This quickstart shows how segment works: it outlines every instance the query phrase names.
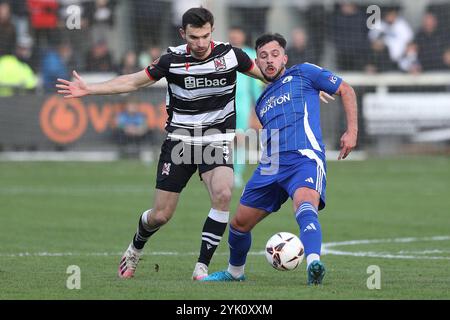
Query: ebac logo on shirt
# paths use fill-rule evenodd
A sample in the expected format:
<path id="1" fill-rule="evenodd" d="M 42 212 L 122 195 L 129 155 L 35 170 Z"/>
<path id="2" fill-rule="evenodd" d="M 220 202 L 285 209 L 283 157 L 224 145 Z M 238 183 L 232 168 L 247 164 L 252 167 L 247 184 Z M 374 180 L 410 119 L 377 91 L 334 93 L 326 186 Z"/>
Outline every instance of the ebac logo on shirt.
<path id="1" fill-rule="evenodd" d="M 219 87 L 224 86 L 228 83 L 226 78 L 216 79 L 209 79 L 205 77 L 203 78 L 197 78 L 190 76 L 189 76 L 184 79 L 185 87 L 187 89 L 192 89 L 210 87 Z"/>

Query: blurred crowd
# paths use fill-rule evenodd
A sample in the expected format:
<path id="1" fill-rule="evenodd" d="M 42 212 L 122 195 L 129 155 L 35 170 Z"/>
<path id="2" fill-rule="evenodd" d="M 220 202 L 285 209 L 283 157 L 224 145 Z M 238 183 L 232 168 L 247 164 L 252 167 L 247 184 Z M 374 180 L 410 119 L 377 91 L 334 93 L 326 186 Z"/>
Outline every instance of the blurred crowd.
<path id="1" fill-rule="evenodd" d="M 327 13 L 319 6 L 315 7 L 307 19 L 306 27 L 292 29 L 287 53 L 290 58 L 292 64 L 304 61 L 320 64 L 324 51 L 324 42 L 327 40 L 332 43 L 335 51 L 336 69 L 343 71 L 355 71 L 371 73 L 394 71 L 400 71 L 410 73 L 417 73 L 429 71 L 450 70 L 450 31 L 447 22 L 450 17 L 450 6 L 446 4 L 428 7 L 422 18 L 419 28 L 415 31 L 407 20 L 402 15 L 401 7 L 395 6 L 381 7 L 381 22 L 368 29 L 367 22 L 366 6 L 362 6 L 349 2 L 344 2 L 336 5 L 335 9 L 331 14 Z M 318 23 L 319 20 L 326 21 L 325 26 Z"/>
<path id="2" fill-rule="evenodd" d="M 117 16 L 118 0 L 0 0 L 0 96 L 8 96 L 17 91 L 34 90 L 39 82 L 41 90 L 53 91 L 56 78 L 69 78 L 71 70 L 75 69 L 84 72 L 113 72 L 119 74 L 133 73 L 144 68 L 160 56 L 168 40 L 173 46 L 183 42 L 178 33 L 182 13 L 190 7 L 201 5 L 201 0 L 169 1 L 141 0 L 130 0 L 129 13 L 133 18 L 128 21 L 129 32 L 134 37 L 124 42 L 129 45 L 119 57 L 113 49 L 125 41 L 118 39 L 117 27 Z M 334 51 L 335 69 L 342 71 L 354 71 L 372 73 L 395 71 L 415 74 L 430 71 L 450 70 L 450 31 L 445 22 L 450 20 L 450 4 L 429 6 L 418 28 L 412 28 L 410 23 L 402 14 L 402 7 L 382 7 L 381 24 L 376 28 L 368 29 L 366 7 L 348 2 L 337 3 L 332 12 L 312 2 L 311 6 L 302 9 L 298 19 L 303 23 L 293 28 L 290 35 L 285 35 L 288 39 L 289 65 L 306 61 L 322 65 L 327 43 L 331 44 Z M 232 25 L 234 17 L 241 14 L 243 31 L 248 35 L 247 45 L 251 47 L 255 36 L 266 31 L 268 7 L 240 8 L 229 15 Z"/>
<path id="3" fill-rule="evenodd" d="M 132 73 L 142 69 L 161 55 L 161 48 L 153 46 L 149 43 L 129 47 L 121 57 L 115 57 L 113 50 L 118 44 L 116 25 L 116 13 L 118 0 L 0 0 L 0 96 L 9 96 L 14 93 L 35 90 L 38 83 L 42 91 L 52 92 L 57 78 L 70 78 L 71 70 L 78 70 L 82 72 L 111 72 L 119 74 Z M 133 0 L 137 4 L 140 0 Z"/>

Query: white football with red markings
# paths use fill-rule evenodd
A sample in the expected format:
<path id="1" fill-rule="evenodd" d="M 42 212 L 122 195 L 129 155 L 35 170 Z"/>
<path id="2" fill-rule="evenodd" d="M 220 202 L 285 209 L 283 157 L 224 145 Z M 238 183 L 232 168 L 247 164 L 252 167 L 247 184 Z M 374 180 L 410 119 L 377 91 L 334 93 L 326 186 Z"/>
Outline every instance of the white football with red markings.
<path id="1" fill-rule="evenodd" d="M 304 248 L 303 244 L 299 238 L 295 235 L 291 233 L 287 232 L 279 232 L 272 236 L 268 241 L 265 248 L 265 253 L 267 260 L 272 267 L 278 270 L 285 271 L 293 270 L 299 266 L 304 258 Z"/>

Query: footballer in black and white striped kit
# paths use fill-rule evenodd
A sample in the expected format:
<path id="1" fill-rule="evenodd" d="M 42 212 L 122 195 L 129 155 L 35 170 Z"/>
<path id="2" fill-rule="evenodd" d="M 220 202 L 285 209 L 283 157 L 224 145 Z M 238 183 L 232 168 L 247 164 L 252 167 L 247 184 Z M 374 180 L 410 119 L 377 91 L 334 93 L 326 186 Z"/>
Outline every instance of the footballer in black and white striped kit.
<path id="1" fill-rule="evenodd" d="M 240 49 L 233 47 L 230 44 L 211 40 L 212 24 L 199 22 L 194 29 L 188 24 L 179 31 L 188 44 L 175 47 L 169 47 L 166 53 L 144 70 L 151 81 L 157 81 L 165 76 L 168 83 L 166 105 L 168 116 L 166 124 L 167 138 L 162 145 L 158 165 L 156 188 L 161 193 L 176 194 L 175 205 L 179 194 L 197 169 L 210 194 L 211 202 L 211 209 L 203 227 L 200 254 L 192 276 L 195 281 L 206 277 L 210 260 L 221 239 L 229 219 L 229 207 L 233 183 L 233 162 L 231 152 L 231 147 L 236 126 L 236 107 L 235 102 L 237 71 L 263 80 L 262 74 L 247 54 Z M 207 9 L 197 8 L 191 11 L 194 22 Z"/>
<path id="2" fill-rule="evenodd" d="M 194 127 L 200 127 L 204 131 L 211 128 L 219 129 L 224 134 L 210 139 L 206 139 L 205 143 L 214 140 L 230 140 L 230 136 L 225 134 L 227 129 L 235 129 L 235 106 L 236 72 L 248 72 L 254 67 L 253 61 L 241 49 L 232 47 L 229 43 L 210 41 L 211 54 L 205 60 L 200 60 L 194 57 L 187 45 L 169 48 L 167 53 L 146 69 L 148 76 L 153 80 L 158 80 L 165 76 L 168 83 L 167 98 L 167 109 L 169 117 L 167 121 L 166 129 L 169 133 L 169 138 L 175 136 L 179 139 L 190 141 L 186 136 L 185 140 L 172 132 L 179 128 L 190 129 L 192 137 Z"/>
<path id="3" fill-rule="evenodd" d="M 64 94 L 66 98 L 81 97 L 87 95 L 116 94 L 130 92 L 152 85 L 164 76 L 168 82 L 167 95 L 167 109 L 168 117 L 166 128 L 168 135 L 162 146 L 158 164 L 155 197 L 153 208 L 145 211 L 139 218 L 137 231 L 119 263 L 118 274 L 119 278 L 133 278 L 144 246 L 148 239 L 170 220 L 176 209 L 180 193 L 197 169 L 206 187 L 211 203 L 211 208 L 202 229 L 200 254 L 192 275 L 192 280 L 199 280 L 207 276 L 209 263 L 222 237 L 228 222 L 234 175 L 232 166 L 231 143 L 233 139 L 236 120 L 235 94 L 236 90 L 236 72 L 241 72 L 258 79 L 264 80 L 262 73 L 253 61 L 240 49 L 232 47 L 230 44 L 213 41 L 212 37 L 214 18 L 210 11 L 202 7 L 190 9 L 183 14 L 180 33 L 186 44 L 176 47 L 170 47 L 167 52 L 146 69 L 136 73 L 120 76 L 108 81 L 100 83 L 88 84 L 74 71 L 74 82 L 58 78 L 58 93 Z"/>
<path id="4" fill-rule="evenodd" d="M 227 43 L 211 41 L 209 45 L 211 53 L 205 60 L 198 59 L 193 56 L 188 45 L 169 48 L 167 53 L 162 56 L 153 64 L 146 68 L 146 72 L 150 79 L 156 81 L 165 76 L 168 83 L 167 94 L 167 107 L 168 117 L 166 125 L 168 136 L 162 147 L 159 164 L 157 183 L 156 188 L 173 192 L 181 192 L 191 176 L 198 167 L 200 175 L 219 166 L 226 166 L 232 168 L 231 143 L 234 138 L 234 131 L 236 124 L 235 94 L 236 90 L 236 72 L 247 72 L 254 67 L 253 61 L 241 49 L 233 47 Z M 174 170 L 171 175 L 163 174 L 163 167 L 170 163 Z M 211 155 L 211 159 L 204 159 L 204 155 Z"/>

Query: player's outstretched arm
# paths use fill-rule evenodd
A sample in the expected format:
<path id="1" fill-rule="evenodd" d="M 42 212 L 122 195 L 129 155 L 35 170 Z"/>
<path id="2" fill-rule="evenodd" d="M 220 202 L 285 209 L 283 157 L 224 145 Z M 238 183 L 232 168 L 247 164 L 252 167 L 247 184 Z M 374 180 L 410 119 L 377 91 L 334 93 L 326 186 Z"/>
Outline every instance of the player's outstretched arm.
<path id="1" fill-rule="evenodd" d="M 253 66 L 249 71 L 243 73 L 253 78 L 258 79 L 267 84 L 271 83 L 265 79 L 260 69 L 254 61 Z"/>
<path id="2" fill-rule="evenodd" d="M 347 129 L 340 139 L 340 144 L 341 150 L 339 155 L 338 160 L 345 159 L 352 150 L 356 147 L 358 130 L 357 109 L 357 104 L 356 95 L 354 89 L 349 85 L 346 82 L 342 81 L 336 93 L 341 96 L 342 101 L 344 109 L 346 116 L 347 125 Z"/>
<path id="3" fill-rule="evenodd" d="M 71 98 L 82 97 L 88 95 L 101 95 L 125 93 L 134 91 L 138 89 L 152 84 L 156 82 L 148 77 L 145 70 L 136 73 L 124 75 L 115 78 L 104 82 L 91 84 L 86 83 L 76 71 L 73 71 L 74 81 L 70 81 L 63 79 L 57 79 L 58 83 L 56 85 L 59 94 L 63 94 L 65 98 Z"/>

